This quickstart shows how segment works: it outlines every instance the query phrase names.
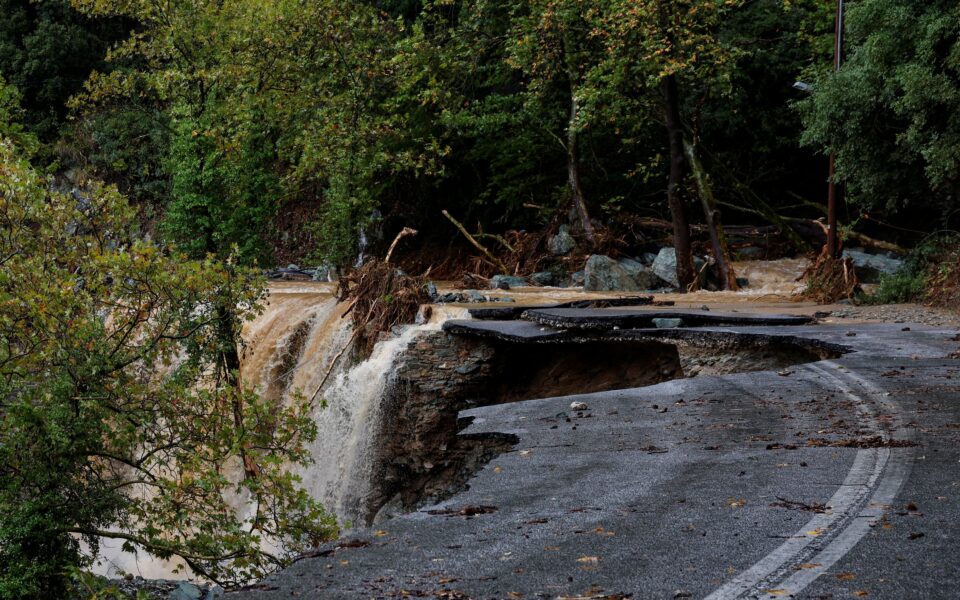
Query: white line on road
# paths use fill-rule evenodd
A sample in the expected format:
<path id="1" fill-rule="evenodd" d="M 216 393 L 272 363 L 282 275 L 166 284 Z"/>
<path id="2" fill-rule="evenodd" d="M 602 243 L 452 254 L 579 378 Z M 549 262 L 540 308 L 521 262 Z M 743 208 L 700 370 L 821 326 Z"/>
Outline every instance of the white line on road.
<path id="1" fill-rule="evenodd" d="M 801 530 L 764 558 L 708 596 L 706 600 L 732 600 L 738 598 L 775 598 L 779 596 L 795 596 L 828 570 L 857 544 L 892 502 L 909 473 L 912 453 L 909 448 L 894 453 L 888 448 L 859 449 L 843 484 L 827 503 L 832 512 L 815 515 Z M 864 426 L 881 433 L 869 401 L 858 394 L 835 374 L 815 365 L 806 365 L 808 369 L 827 379 L 852 401 Z M 878 400 L 893 419 L 894 428 L 901 424 L 895 404 L 887 399 L 884 392 L 861 377 L 845 371 L 846 378 L 854 381 Z M 817 364 L 836 369 L 838 365 L 829 360 Z"/>

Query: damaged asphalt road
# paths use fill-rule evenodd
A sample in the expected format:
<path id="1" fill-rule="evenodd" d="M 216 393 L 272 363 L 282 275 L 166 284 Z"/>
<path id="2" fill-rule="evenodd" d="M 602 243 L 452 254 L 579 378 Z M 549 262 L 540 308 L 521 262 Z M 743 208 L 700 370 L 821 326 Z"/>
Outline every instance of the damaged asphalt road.
<path id="1" fill-rule="evenodd" d="M 520 438 L 515 449 L 494 459 L 469 482 L 469 489 L 445 502 L 356 532 L 250 588 L 227 596 L 238 600 L 374 598 L 504 599 L 523 598 L 954 598 L 960 579 L 960 360 L 947 357 L 958 350 L 957 332 L 896 325 L 723 328 L 726 332 L 803 336 L 852 349 L 846 356 L 782 370 L 671 381 L 650 387 L 483 407 L 461 413 L 475 418 L 465 433 L 502 432 Z"/>

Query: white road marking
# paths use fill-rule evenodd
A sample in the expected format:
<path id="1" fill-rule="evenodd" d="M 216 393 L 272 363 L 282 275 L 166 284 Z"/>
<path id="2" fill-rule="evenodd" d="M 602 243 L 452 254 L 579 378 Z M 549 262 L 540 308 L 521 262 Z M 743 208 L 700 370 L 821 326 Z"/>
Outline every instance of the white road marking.
<path id="1" fill-rule="evenodd" d="M 708 596 L 706 600 L 732 600 L 738 598 L 774 598 L 778 596 L 795 596 L 826 572 L 862 539 L 891 503 L 909 474 L 912 453 L 908 447 L 894 453 L 888 448 L 859 449 L 844 482 L 828 502 L 831 512 L 814 516 L 793 536 L 772 552 Z M 863 425 L 879 434 L 883 434 L 869 400 L 858 394 L 841 379 L 822 367 L 837 367 L 836 363 L 825 361 L 805 367 L 828 380 L 854 403 Z M 853 380 L 878 401 L 893 419 L 893 429 L 902 424 L 894 403 L 887 398 L 884 392 L 863 378 L 845 371 L 843 375 L 849 380 Z"/>

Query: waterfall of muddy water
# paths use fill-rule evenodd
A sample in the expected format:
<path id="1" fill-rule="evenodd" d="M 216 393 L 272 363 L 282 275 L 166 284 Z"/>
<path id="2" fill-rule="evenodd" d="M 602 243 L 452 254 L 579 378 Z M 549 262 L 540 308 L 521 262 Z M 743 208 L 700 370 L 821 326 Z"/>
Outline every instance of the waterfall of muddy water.
<path id="1" fill-rule="evenodd" d="M 300 473 L 307 490 L 343 521 L 359 522 L 372 491 L 374 434 L 379 426 L 381 399 L 392 374 L 394 361 L 421 332 L 438 330 L 446 319 L 468 318 L 464 305 L 436 305 L 429 324 L 405 327 L 400 334 L 377 344 L 369 359 L 353 365 L 347 356 L 341 357 L 318 397 L 325 401 L 314 409 L 319 435 L 310 449 L 315 462 Z M 275 282 L 270 285 L 271 294 L 264 313 L 244 328 L 241 374 L 246 385 L 255 385 L 261 394 L 278 402 L 288 402 L 298 392 L 309 398 L 351 336 L 351 319 L 341 318 L 344 307 L 337 304 L 333 294 L 336 284 L 304 282 Z M 750 280 L 750 286 L 741 292 L 699 292 L 692 294 L 656 294 L 657 299 L 676 301 L 677 306 L 700 306 L 707 302 L 718 309 L 726 305 L 741 310 L 747 302 L 750 310 L 788 312 L 785 308 L 803 306 L 785 301 L 798 287 L 796 280 L 808 263 L 803 258 L 735 263 L 737 274 Z M 96 571 L 110 576 L 122 571 L 150 578 L 186 578 L 190 573 L 173 574 L 174 563 L 154 559 L 143 553 L 138 557 L 122 551 L 118 542 L 104 540 L 103 559 Z M 510 296 L 518 303 L 540 305 L 580 299 L 649 294 L 647 293 L 586 292 L 579 288 L 526 288 L 482 291 L 486 296 Z M 248 509 L 243 498 L 231 498 L 231 502 L 242 515 Z M 243 472 L 238 464 L 236 477 Z"/>
<path id="2" fill-rule="evenodd" d="M 305 488 L 343 521 L 357 522 L 366 511 L 373 477 L 373 450 L 380 417 L 380 401 L 393 371 L 394 360 L 420 332 L 437 330 L 445 319 L 465 316 L 465 309 L 439 308 L 428 324 L 403 328 L 400 334 L 378 343 L 367 360 L 353 365 L 346 357 L 340 359 L 320 392 L 314 414 L 319 434 L 309 450 L 315 461 L 301 473 Z M 246 347 L 242 357 L 242 373 L 247 383 L 255 383 L 266 397 L 288 402 L 297 392 L 310 398 L 329 370 L 331 363 L 349 341 L 352 330 L 349 319 L 341 318 L 344 305 L 337 305 L 332 295 L 332 286 L 320 284 L 279 284 L 271 286 L 270 303 L 264 313 L 245 330 Z"/>
<path id="3" fill-rule="evenodd" d="M 446 319 L 468 317 L 464 308 L 437 306 L 428 324 L 404 327 L 399 334 L 377 344 L 370 359 L 353 364 L 346 353 L 340 358 L 318 397 L 314 411 L 319 434 L 310 449 L 314 462 L 299 473 L 308 492 L 343 522 L 358 522 L 365 511 L 372 484 L 374 435 L 379 426 L 380 402 L 392 372 L 394 360 L 419 333 L 438 330 Z M 352 332 L 351 319 L 342 317 L 346 305 L 338 305 L 334 297 L 335 284 L 303 282 L 279 282 L 271 284 L 268 302 L 262 315 L 246 325 L 243 331 L 244 346 L 241 350 L 241 376 L 245 384 L 255 386 L 261 394 L 278 402 L 289 402 L 298 392 L 309 399 L 333 362 L 349 341 Z M 161 561 L 143 553 L 135 555 L 123 551 L 119 542 L 105 540 L 96 572 L 109 576 L 123 572 L 159 579 L 182 579 L 192 576 L 189 572 L 174 573 L 177 561 Z M 242 496 L 227 499 L 242 517 L 251 509 Z M 237 463 L 234 476 L 242 477 L 242 466 Z"/>

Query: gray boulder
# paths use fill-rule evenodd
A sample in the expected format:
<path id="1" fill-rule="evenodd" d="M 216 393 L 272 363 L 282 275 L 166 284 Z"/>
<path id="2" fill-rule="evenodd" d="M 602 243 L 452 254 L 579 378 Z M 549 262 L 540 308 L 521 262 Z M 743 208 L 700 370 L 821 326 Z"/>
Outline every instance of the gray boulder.
<path id="1" fill-rule="evenodd" d="M 209 590 L 204 600 L 220 600 L 225 596 L 225 591 L 222 587 L 218 586 L 212 586 Z"/>
<path id="2" fill-rule="evenodd" d="M 675 287 L 679 287 L 679 282 L 676 271 L 677 260 L 674 248 L 669 247 L 665 247 L 660 250 L 652 264 L 651 269 L 659 278 Z"/>
<path id="3" fill-rule="evenodd" d="M 585 283 L 585 271 L 578 271 L 570 275 L 570 286 L 583 286 Z"/>
<path id="4" fill-rule="evenodd" d="M 553 286 L 557 284 L 557 276 L 552 272 L 548 271 L 536 272 L 530 276 L 530 281 L 535 285 L 543 287 L 546 286 Z"/>
<path id="5" fill-rule="evenodd" d="M 664 282 L 648 267 L 636 260 L 628 258 L 622 258 L 617 261 L 620 266 L 629 273 L 640 290 L 649 290 L 664 288 Z"/>
<path id="6" fill-rule="evenodd" d="M 860 249 L 846 249 L 843 253 L 845 257 L 850 257 L 854 265 L 858 278 L 865 283 L 877 283 L 882 275 L 892 275 L 901 269 L 904 265 L 902 260 L 881 255 L 875 255 L 869 254 Z"/>
<path id="7" fill-rule="evenodd" d="M 585 291 L 636 291 L 640 289 L 630 271 L 615 260 L 609 257 L 601 255 L 593 255 L 586 261 L 584 287 Z"/>
<path id="8" fill-rule="evenodd" d="M 321 265 L 307 270 L 307 272 L 311 274 L 313 281 L 328 282 L 334 282 L 338 279 L 336 266 L 328 265 Z"/>
<path id="9" fill-rule="evenodd" d="M 529 282 L 525 279 L 521 277 L 509 275 L 496 275 L 489 280 L 489 285 L 491 289 L 501 289 L 508 290 L 514 287 L 521 287 L 528 286 Z"/>
<path id="10" fill-rule="evenodd" d="M 557 234 L 549 238 L 547 245 L 550 252 L 556 256 L 564 256 L 569 254 L 576 248 L 576 242 L 569 232 L 569 227 L 566 225 L 561 225 Z"/>
<path id="11" fill-rule="evenodd" d="M 651 267 L 654 274 L 665 282 L 675 287 L 679 287 L 679 281 L 676 270 L 677 266 L 676 253 L 674 248 L 670 247 L 663 247 L 659 252 Z M 694 257 L 694 266 L 697 273 L 699 274 L 706 261 L 698 257 Z"/>

